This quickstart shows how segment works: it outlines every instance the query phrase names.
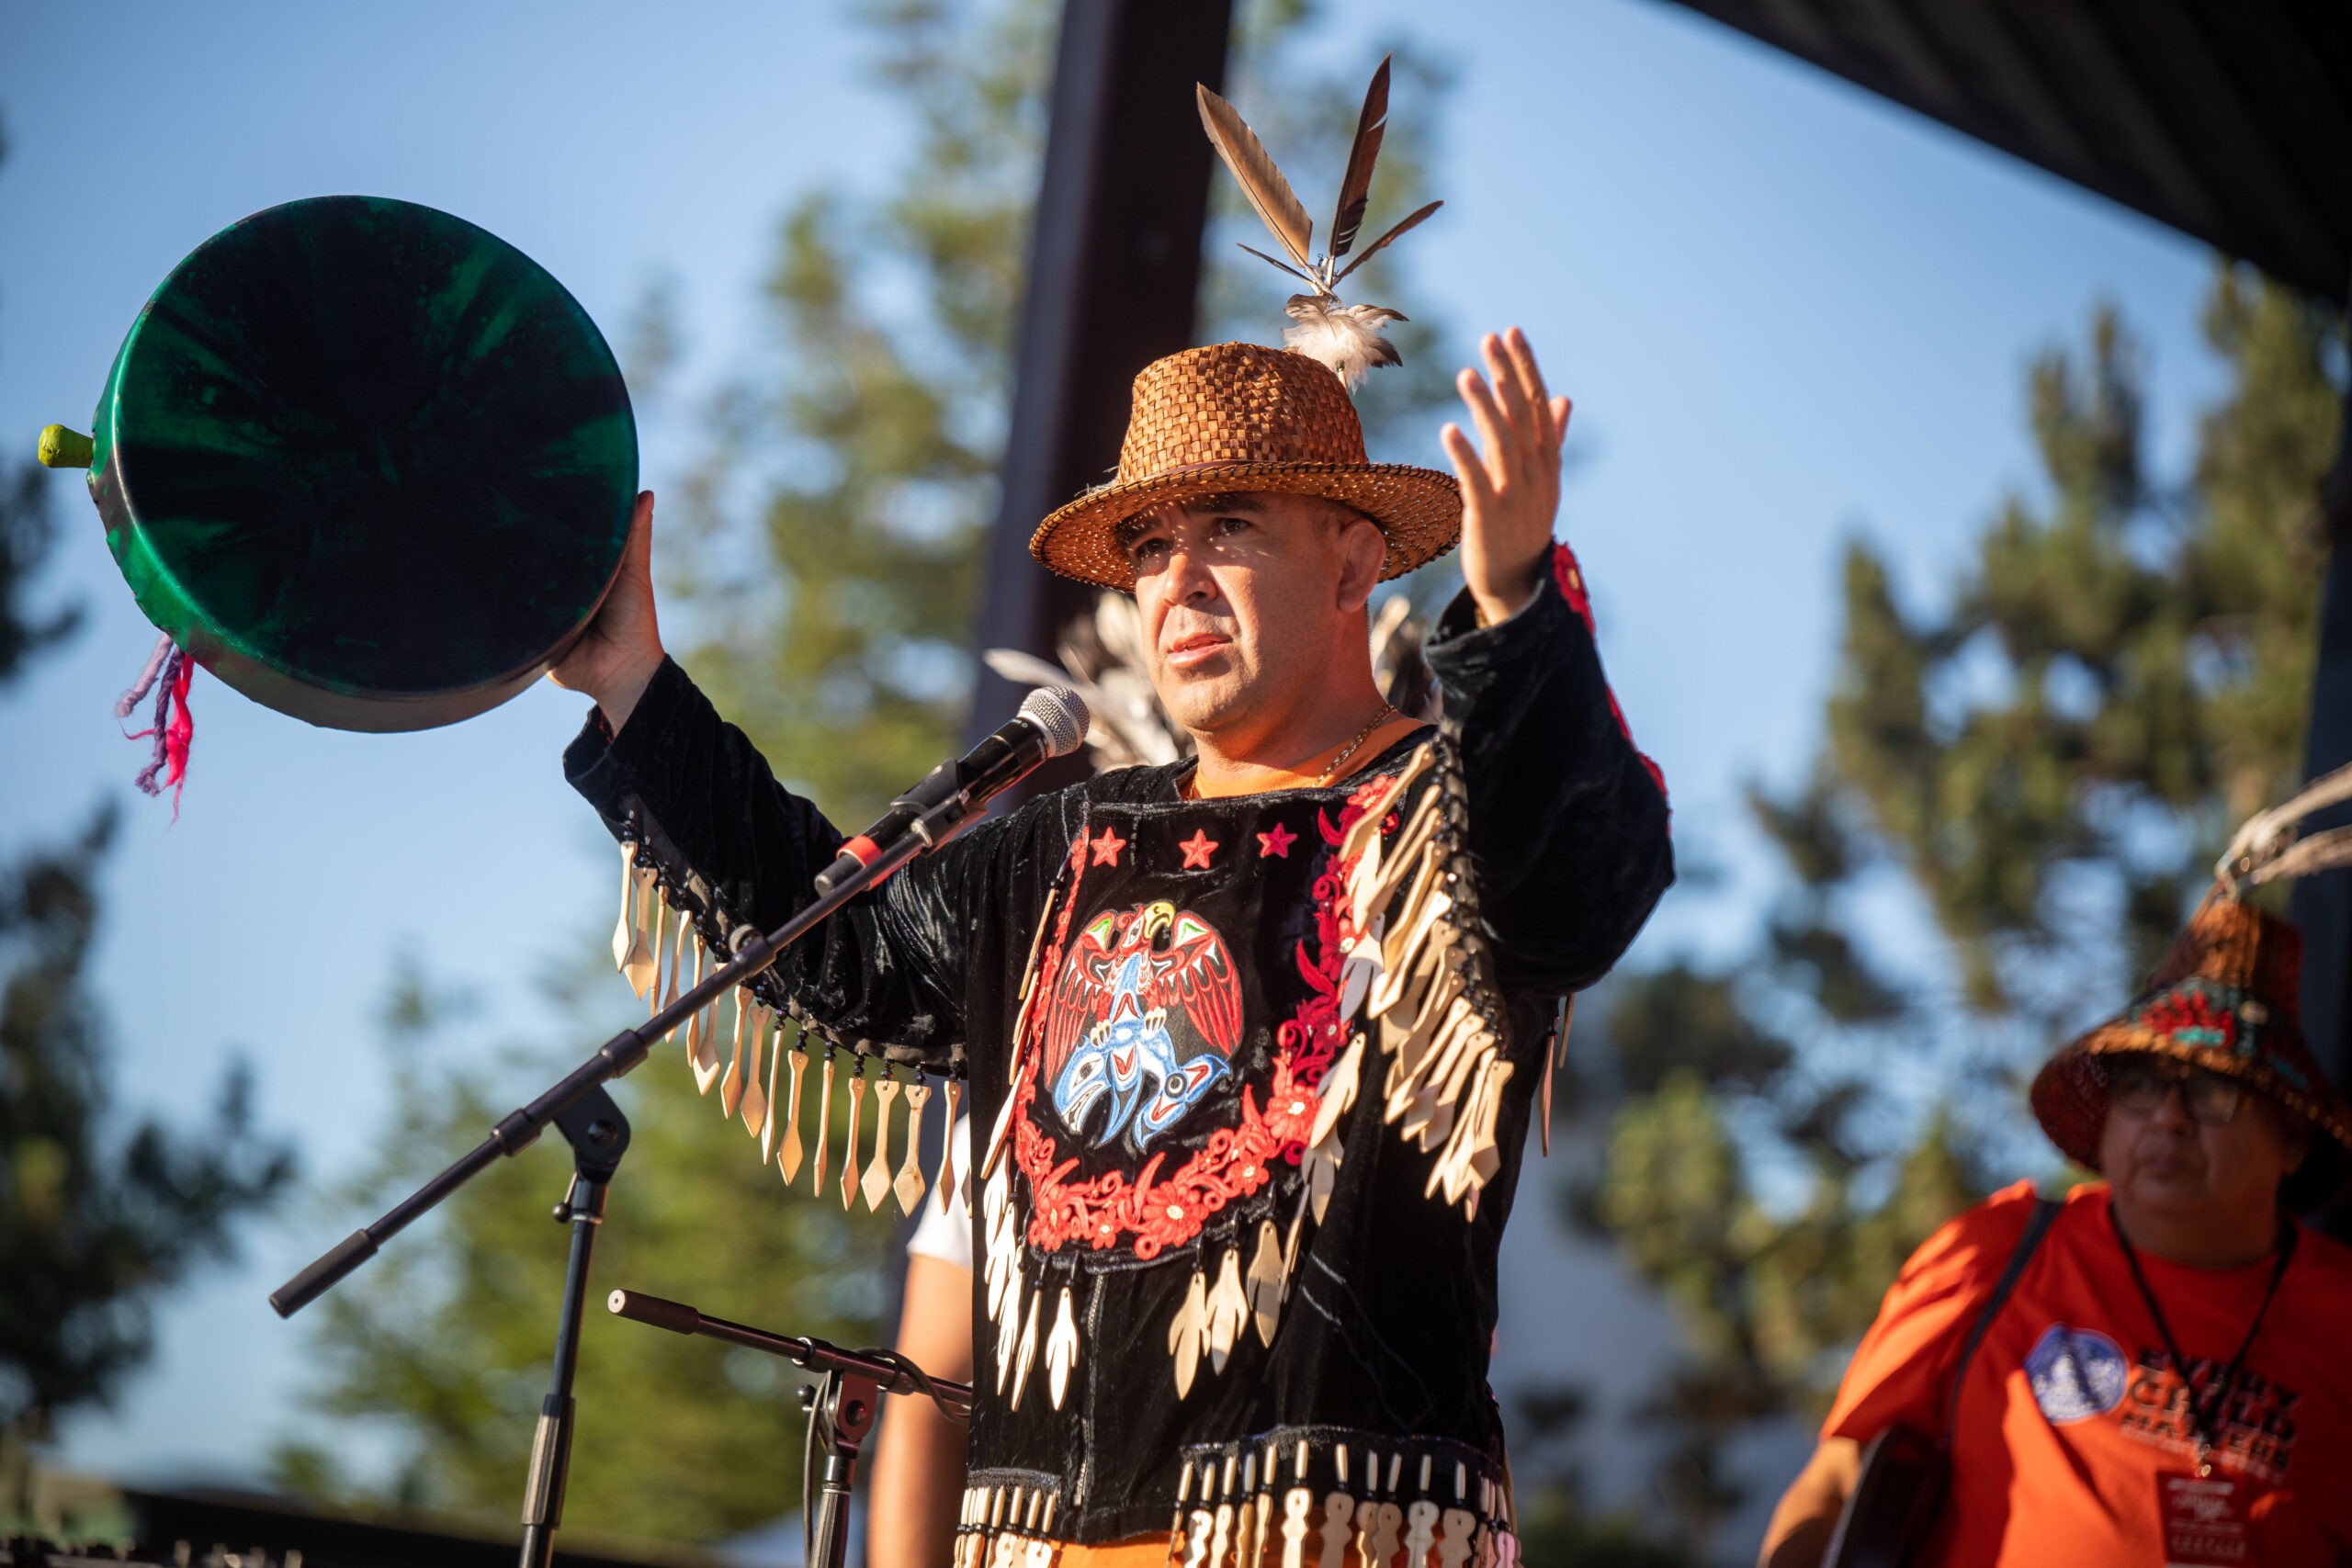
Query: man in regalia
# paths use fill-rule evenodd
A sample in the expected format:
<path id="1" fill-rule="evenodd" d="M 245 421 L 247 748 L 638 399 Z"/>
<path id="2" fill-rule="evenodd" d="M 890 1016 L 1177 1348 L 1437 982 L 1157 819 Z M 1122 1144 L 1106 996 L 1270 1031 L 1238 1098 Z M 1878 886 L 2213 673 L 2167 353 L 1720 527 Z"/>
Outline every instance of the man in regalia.
<path id="1" fill-rule="evenodd" d="M 1549 396 L 1524 335 L 1489 336 L 1459 383 L 1478 437 L 1445 427 L 1453 474 L 1367 460 L 1349 388 L 1369 365 L 1396 362 L 1376 308 L 1340 305 L 1332 258 L 1308 259 L 1306 227 L 1232 151 L 1238 118 L 1204 92 L 1204 118 L 1313 289 L 1292 299 L 1291 350 L 1229 343 L 1172 355 L 1140 373 L 1116 480 L 1045 518 L 1031 545 L 1045 567 L 1136 597 L 1154 689 L 1195 745 L 1193 760 L 1103 773 L 979 825 L 850 904 L 760 977 L 758 994 L 843 1046 L 843 1073 L 919 1070 L 969 1084 L 977 1385 L 957 1563 L 1309 1564 L 1509 1562 L 1517 1550 L 1502 1424 L 1487 1382 L 1499 1241 L 1564 1004 L 1620 956 L 1672 877 L 1663 780 L 1632 742 L 1600 669 L 1583 577 L 1553 532 L 1568 400 Z M 565 759 L 569 776 L 707 942 L 786 920 L 845 841 L 812 804 L 792 795 L 662 649 L 650 580 L 650 495 L 643 497 L 620 583 L 556 678 L 598 705 Z M 1365 624 L 1374 587 L 1460 546 L 1464 587 L 1427 642 L 1443 721 L 1402 717 L 1374 682 Z M 1361 214 L 1368 156 L 1331 239 L 1343 254 Z"/>

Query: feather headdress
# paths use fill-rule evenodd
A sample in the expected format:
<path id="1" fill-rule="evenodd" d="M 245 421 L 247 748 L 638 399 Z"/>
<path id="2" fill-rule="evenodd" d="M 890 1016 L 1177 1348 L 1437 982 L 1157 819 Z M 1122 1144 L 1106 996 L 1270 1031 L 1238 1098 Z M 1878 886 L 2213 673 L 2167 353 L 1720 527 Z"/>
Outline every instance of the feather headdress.
<path id="1" fill-rule="evenodd" d="M 1370 83 L 1341 185 L 1326 256 L 1312 256 L 1313 224 L 1289 184 L 1258 139 L 1228 102 L 1202 85 L 1196 88 L 1201 117 L 1211 142 L 1290 260 L 1285 261 L 1245 244 L 1239 247 L 1307 284 L 1311 292 L 1293 295 L 1285 310 L 1295 324 L 1283 332 L 1285 347 L 1328 365 L 1351 391 L 1373 366 L 1401 364 L 1396 347 L 1381 334 L 1385 322 L 1408 319 L 1387 307 L 1342 304 L 1336 287 L 1365 261 L 1436 211 L 1442 201 L 1431 201 L 1402 220 L 1341 266 L 1361 229 L 1387 114 L 1390 62 L 1385 57 Z"/>

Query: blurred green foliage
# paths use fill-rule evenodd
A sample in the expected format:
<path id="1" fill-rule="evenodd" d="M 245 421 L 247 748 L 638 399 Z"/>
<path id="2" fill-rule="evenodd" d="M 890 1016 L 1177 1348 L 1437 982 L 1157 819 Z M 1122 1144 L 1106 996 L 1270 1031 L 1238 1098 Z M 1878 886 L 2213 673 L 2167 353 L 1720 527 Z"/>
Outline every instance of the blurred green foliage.
<path id="1" fill-rule="evenodd" d="M 195 1126 L 175 1131 L 154 1118 L 119 1127 L 112 1105 L 106 1024 L 87 982 L 101 912 L 97 881 L 118 822 L 112 802 L 102 802 L 74 835 L 28 849 L 0 866 L 0 1523 L 53 1524 L 32 1517 L 31 1450 L 51 1435 L 62 1414 L 107 1403 L 153 1352 L 153 1303 L 205 1262 L 229 1255 L 236 1222 L 269 1201 L 293 1175 L 291 1153 L 253 1128 L 250 1077 L 233 1066 Z M 34 659 L 68 637 L 80 622 L 77 605 L 37 614 L 32 589 L 56 541 L 44 470 L 27 462 L 0 473 L 0 690 L 22 677 Z"/>
<path id="2" fill-rule="evenodd" d="M 1689 1334 L 1689 1357 L 1659 1392 L 1652 1413 L 1674 1437 L 1661 1484 L 1684 1541 L 1698 1543 L 1741 1497 L 1723 1445 L 1761 1416 L 1816 1417 L 1901 1262 L 1928 1233 L 1993 1186 L 2054 1168 L 2022 1109 L 2023 1079 L 2069 1032 L 2120 1005 L 2178 929 L 2229 829 L 2298 781 L 2324 553 L 2316 495 L 2338 440 L 2344 326 L 2331 312 L 2239 269 L 2222 268 L 2205 306 L 2205 337 L 2227 371 L 2228 391 L 2199 421 L 2194 466 L 2174 480 L 2151 472 L 2146 451 L 2143 354 L 2112 310 L 2095 310 L 2083 343 L 2036 356 L 2025 389 L 2043 482 L 1999 502 L 1962 569 L 1920 604 L 1906 602 L 1883 553 L 1859 538 L 1845 552 L 1842 646 L 1815 766 L 1795 791 L 1751 790 L 1753 817 L 1783 858 L 1789 878 L 1754 952 L 1713 970 L 1679 963 L 1621 977 L 1581 1058 L 1593 1080 L 1618 1092 L 1603 1178 L 1568 1199 L 1576 1215 L 1615 1235 L 1628 1263 L 1672 1301 Z"/>
<path id="3" fill-rule="evenodd" d="M 844 1213 L 832 1182 L 812 1198 L 808 1165 L 789 1196 L 741 1122 L 721 1122 L 716 1095 L 700 1099 L 671 1047 L 613 1090 L 634 1131 L 598 1237 L 577 1378 L 578 1421 L 564 1525 L 616 1537 L 695 1541 L 733 1534 L 789 1509 L 798 1495 L 804 1418 L 793 1395 L 799 1374 L 774 1359 L 618 1320 L 602 1308 L 605 1292 L 621 1286 L 690 1303 L 718 1316 L 845 1343 L 869 1343 L 877 1333 L 889 1288 L 887 1247 L 896 1214 Z M 570 1231 L 551 1215 L 570 1184 L 570 1148 L 552 1132 L 530 1151 L 493 1168 L 316 1306 L 323 1409 L 341 1429 L 299 1431 L 276 1456 L 280 1483 L 327 1500 L 375 1500 L 512 1522 L 549 1367 Z M 328 1200 L 339 1216 L 372 1217 L 476 1143 L 499 1115 L 578 1058 L 630 1000 L 607 966 L 562 977 L 547 987 L 551 1037 L 574 1043 L 562 1050 L 486 1040 L 467 996 L 438 988 L 410 963 L 402 963 L 378 1022 L 392 1067 L 396 1100 L 376 1161 Z M 356 1473 L 337 1459 L 351 1434 L 372 1430 L 395 1454 L 390 1476 Z M 836 1177 L 845 1139 L 845 1105 L 836 1103 L 830 1145 Z"/>

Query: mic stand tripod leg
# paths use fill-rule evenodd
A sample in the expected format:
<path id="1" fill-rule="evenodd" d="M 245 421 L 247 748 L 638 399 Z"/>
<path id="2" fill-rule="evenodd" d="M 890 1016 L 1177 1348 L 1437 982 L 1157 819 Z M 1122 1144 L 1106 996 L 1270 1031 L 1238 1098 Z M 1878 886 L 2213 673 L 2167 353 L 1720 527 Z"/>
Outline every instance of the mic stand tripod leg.
<path id="1" fill-rule="evenodd" d="M 851 1499 L 861 1446 L 874 1425 L 880 1396 L 879 1385 L 870 1377 L 835 1370 L 827 1371 L 820 1386 L 802 1385 L 812 1410 L 810 1442 L 823 1450 L 822 1473 L 814 1496 L 804 1495 L 804 1518 L 809 1521 L 807 1559 L 810 1568 L 844 1568 L 848 1540 Z"/>
<path id="2" fill-rule="evenodd" d="M 549 1392 L 545 1397 L 532 1448 L 522 1517 L 521 1568 L 550 1568 L 562 1510 L 575 1416 L 573 1388 L 581 1331 L 596 1229 L 602 1223 L 609 1187 L 630 1138 L 629 1124 L 604 1089 L 597 1085 L 556 1117 L 556 1124 L 574 1151 L 574 1175 L 565 1200 L 555 1207 L 555 1218 L 571 1223 L 571 1235 Z"/>

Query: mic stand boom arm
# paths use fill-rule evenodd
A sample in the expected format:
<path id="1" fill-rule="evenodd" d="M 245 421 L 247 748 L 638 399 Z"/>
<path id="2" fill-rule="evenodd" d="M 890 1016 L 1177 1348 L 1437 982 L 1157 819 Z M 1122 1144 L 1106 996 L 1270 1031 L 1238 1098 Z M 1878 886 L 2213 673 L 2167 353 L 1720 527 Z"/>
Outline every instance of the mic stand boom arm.
<path id="1" fill-rule="evenodd" d="M 530 1145 L 565 1111 L 591 1090 L 634 1069 L 658 1041 L 708 1004 L 770 967 L 786 948 L 857 894 L 882 880 L 927 847 L 911 833 L 886 848 L 855 874 L 835 883 L 775 931 L 740 941 L 734 957 L 638 1027 L 622 1031 L 547 1090 L 495 1124 L 488 1137 L 374 1221 L 322 1255 L 268 1298 L 279 1316 L 289 1317 L 374 1256 L 382 1245 L 499 1158 L 512 1156 Z"/>
<path id="2" fill-rule="evenodd" d="M 683 1335 L 702 1335 L 782 1358 L 820 1375 L 821 1383 L 802 1388 L 803 1403 L 810 1416 L 803 1489 L 804 1561 L 814 1568 L 844 1568 L 850 1503 L 862 1444 L 872 1427 L 882 1393 L 927 1395 L 951 1419 L 968 1420 L 974 1402 L 971 1385 L 932 1377 L 902 1355 L 891 1351 L 847 1350 L 813 1337 L 788 1337 L 704 1314 L 691 1305 L 626 1290 L 615 1290 L 606 1303 L 613 1314 Z"/>
<path id="3" fill-rule="evenodd" d="M 534 1438 L 522 1516 L 521 1568 L 549 1568 L 564 1498 L 574 1419 L 573 1380 L 595 1229 L 601 1225 L 606 1195 L 629 1139 L 628 1123 L 602 1085 L 634 1069 L 660 1039 L 704 1007 L 772 965 L 782 951 L 864 889 L 878 883 L 925 848 L 931 838 L 909 833 L 828 887 L 779 929 L 762 936 L 746 926 L 734 935 L 735 956 L 639 1027 L 622 1031 L 548 1090 L 496 1123 L 488 1138 L 368 1225 L 319 1258 L 268 1298 L 280 1317 L 288 1317 L 372 1258 L 381 1245 L 501 1157 L 514 1156 L 536 1141 L 552 1122 L 575 1152 L 573 1183 L 555 1216 L 571 1224 L 572 1231 L 550 1383 Z M 952 831 L 953 805 L 933 811 L 926 825 Z"/>

